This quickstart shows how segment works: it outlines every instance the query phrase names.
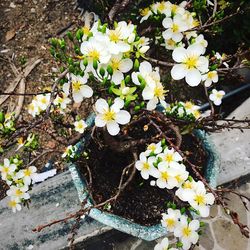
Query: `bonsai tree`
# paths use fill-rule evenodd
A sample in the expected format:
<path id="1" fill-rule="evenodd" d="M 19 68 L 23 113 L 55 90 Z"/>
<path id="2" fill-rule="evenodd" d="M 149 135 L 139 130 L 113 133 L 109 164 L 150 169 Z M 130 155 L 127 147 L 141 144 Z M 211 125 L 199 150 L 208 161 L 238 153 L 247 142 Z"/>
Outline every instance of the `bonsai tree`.
<path id="1" fill-rule="evenodd" d="M 55 60 L 59 72 L 50 88 L 35 94 L 27 109 L 28 114 L 33 117 L 32 122 L 24 123 L 15 119 L 15 114 L 0 113 L 2 144 L 2 154 L 6 153 L 10 147 L 16 147 L 17 154 L 5 158 L 0 168 L 2 178 L 9 187 L 7 194 L 10 199 L 9 205 L 14 212 L 20 211 L 22 206 L 29 206 L 30 197 L 29 192 L 33 184 L 44 179 L 37 173 L 36 162 L 43 156 L 52 152 L 60 154 L 63 161 L 76 162 L 85 176 L 88 184 L 88 192 L 95 202 L 91 207 L 84 207 L 76 213 L 57 221 L 37 227 L 36 232 L 59 222 L 74 218 L 78 219 L 89 212 L 91 208 L 98 208 L 111 212 L 133 183 L 144 185 L 155 190 L 157 196 L 163 189 L 162 195 L 169 194 L 162 204 L 166 210 L 156 217 L 155 223 L 161 222 L 168 232 L 173 232 L 178 241 L 175 246 L 170 247 L 166 237 L 154 249 L 188 249 L 197 243 L 204 224 L 200 219 L 209 216 L 210 207 L 216 202 L 228 213 L 244 235 L 249 236 L 248 228 L 239 222 L 237 214 L 228 208 L 222 194 L 231 191 L 211 187 L 205 177 L 206 161 L 206 153 L 204 148 L 200 147 L 200 141 L 194 136 L 194 131 L 198 129 L 211 132 L 227 128 L 249 128 L 249 120 L 224 119 L 214 108 L 220 106 L 225 92 L 220 88 L 219 75 L 245 66 L 249 63 L 245 58 L 238 60 L 242 55 L 242 51 L 226 56 L 209 48 L 209 43 L 206 39 L 206 30 L 223 22 L 238 13 L 222 16 L 222 7 L 207 0 L 209 16 L 205 16 L 202 11 L 205 7 L 206 1 L 183 2 L 178 4 L 163 1 L 154 3 L 140 10 L 141 17 L 135 21 L 137 25 L 129 21 L 113 21 L 116 14 L 131 1 L 123 1 L 114 5 L 109 14 L 109 22 L 85 20 L 85 25 L 74 32 L 68 31 L 66 38 L 52 38 L 50 51 Z M 108 174 L 115 172 L 114 161 L 120 171 L 113 181 L 118 184 L 106 198 L 102 197 L 98 200 L 96 187 L 93 181 L 106 175 L 97 167 L 105 161 L 110 167 Z M 48 130 L 49 134 L 58 144 L 58 150 L 46 150 L 35 157 L 40 145 L 39 140 L 50 125 L 54 130 Z M 187 93 L 193 93 L 205 96 L 210 106 L 210 112 L 201 112 L 199 103 L 195 103 Z M 84 150 L 79 150 L 77 143 L 85 138 Z M 94 125 L 86 119 L 94 113 Z M 35 158 L 31 160 L 26 158 L 27 152 Z M 224 121 L 222 126 L 216 121 Z M 243 200 L 248 198 L 238 194 Z M 110 156 L 105 158 L 102 152 Z"/>

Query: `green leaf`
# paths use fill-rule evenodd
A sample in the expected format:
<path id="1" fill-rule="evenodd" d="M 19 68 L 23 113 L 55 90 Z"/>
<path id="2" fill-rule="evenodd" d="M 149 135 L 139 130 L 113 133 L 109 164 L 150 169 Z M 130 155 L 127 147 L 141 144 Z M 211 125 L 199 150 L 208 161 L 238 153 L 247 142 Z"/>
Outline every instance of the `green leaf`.
<path id="1" fill-rule="evenodd" d="M 119 96 L 121 96 L 122 92 L 121 90 L 111 87 L 112 92 L 116 95 Z"/>

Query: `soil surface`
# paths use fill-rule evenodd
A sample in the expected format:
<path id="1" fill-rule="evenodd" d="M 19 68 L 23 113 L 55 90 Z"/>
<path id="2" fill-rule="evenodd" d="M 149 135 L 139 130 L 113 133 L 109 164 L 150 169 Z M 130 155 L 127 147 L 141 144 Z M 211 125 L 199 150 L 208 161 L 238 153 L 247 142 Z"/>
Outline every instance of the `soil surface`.
<path id="1" fill-rule="evenodd" d="M 123 217 L 140 224 L 149 226 L 150 225 L 158 224 L 161 219 L 161 213 L 166 211 L 168 201 L 173 202 L 173 190 L 161 189 L 156 186 L 150 186 L 150 180 L 145 180 L 141 177 L 140 172 L 136 170 L 136 174 L 132 180 L 114 203 L 110 204 L 111 206 L 104 206 L 103 209 L 109 212 Z M 146 145 L 135 146 L 130 152 L 125 152 L 121 153 L 113 150 L 107 147 L 100 147 L 100 145 L 104 143 L 101 138 L 101 136 L 98 136 L 98 143 L 92 140 L 89 143 L 86 150 L 89 154 L 89 160 L 78 162 L 79 169 L 88 181 L 89 177 L 86 166 L 87 163 L 92 174 L 93 183 L 92 184 L 92 192 L 93 198 L 96 204 L 103 202 L 116 194 L 122 174 L 123 169 L 134 161 L 131 152 L 136 152 L 138 154 L 146 149 Z M 206 161 L 207 157 L 198 139 L 192 135 L 183 136 L 183 142 L 180 148 L 188 157 L 190 161 L 200 167 L 201 174 L 203 173 L 206 165 Z M 155 131 L 148 131 L 145 133 L 142 128 L 145 124 L 140 124 L 141 126 L 134 127 L 129 133 L 135 135 L 136 133 L 138 138 L 145 138 L 155 136 Z M 195 177 L 195 176 L 191 169 L 187 168 L 191 175 Z M 179 200 L 177 206 L 181 204 L 187 206 L 180 201 Z M 129 171 L 126 176 L 127 179 L 131 172 Z"/>
<path id="2" fill-rule="evenodd" d="M 12 64 L 21 72 L 32 59 L 37 58 L 42 60 L 27 77 L 25 89 L 26 93 L 37 93 L 42 91 L 47 87 L 51 87 L 53 76 L 57 70 L 57 65 L 49 52 L 49 37 L 62 36 L 65 34 L 64 29 L 70 30 L 82 25 L 82 21 L 79 17 L 80 11 L 75 8 L 75 0 L 0 0 L 0 81 L 1 91 L 5 91 L 13 84 L 16 77 L 8 61 L 11 60 Z M 40 142 L 42 147 L 41 151 L 45 148 L 58 148 L 58 143 L 46 133 L 43 133 L 42 138 Z M 2 104 L 0 109 L 10 112 L 14 110 L 18 102 L 18 96 L 11 96 Z M 18 120 L 28 122 L 32 120 L 31 116 L 26 113 L 27 105 L 31 102 L 32 96 L 25 96 L 24 103 L 22 107 L 22 112 Z M 53 154 L 41 158 L 37 164 L 38 169 L 42 169 Z M 0 200 L 5 196 L 7 187 L 4 182 L 0 179 Z M 8 151 L 6 156 L 15 154 L 16 147 Z M 63 164 L 55 164 L 59 171 L 62 171 L 64 167 Z M 16 93 L 20 92 L 18 86 L 15 91 Z M 48 123 L 47 126 L 47 130 L 51 127 Z M 2 158 L 0 155 L 0 160 L 2 163 Z"/>

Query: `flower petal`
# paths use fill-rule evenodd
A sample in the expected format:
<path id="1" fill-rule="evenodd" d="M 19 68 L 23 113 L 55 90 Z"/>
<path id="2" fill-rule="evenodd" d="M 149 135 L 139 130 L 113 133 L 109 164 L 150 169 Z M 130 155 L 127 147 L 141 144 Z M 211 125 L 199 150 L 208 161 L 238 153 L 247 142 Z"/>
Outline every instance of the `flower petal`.
<path id="1" fill-rule="evenodd" d="M 103 114 L 105 111 L 106 110 L 110 109 L 109 108 L 109 107 L 108 103 L 103 99 L 101 98 L 97 100 L 95 104 L 95 108 L 97 112 Z"/>
<path id="2" fill-rule="evenodd" d="M 82 89 L 80 90 L 83 97 L 88 98 L 89 98 L 93 95 L 93 91 L 92 88 L 86 85 L 84 85 L 80 88 Z"/>
<path id="3" fill-rule="evenodd" d="M 171 75 L 174 80 L 179 80 L 185 77 L 187 73 L 187 69 L 186 69 L 185 65 L 181 64 L 177 64 L 172 68 L 171 73 Z"/>
<path id="4" fill-rule="evenodd" d="M 167 17 L 163 19 L 162 24 L 164 28 L 170 28 L 172 26 L 173 22 L 172 18 L 169 18 Z"/>
<path id="5" fill-rule="evenodd" d="M 129 123 L 129 122 L 131 118 L 131 116 L 129 112 L 124 110 L 119 111 L 116 115 L 116 119 L 115 119 L 117 123 L 124 125 L 125 124 Z"/>
<path id="6" fill-rule="evenodd" d="M 199 84 L 201 81 L 201 72 L 200 74 L 199 70 L 195 69 L 191 69 L 193 70 L 188 70 L 188 71 L 185 78 L 186 82 L 192 87 L 199 85 Z"/>
<path id="7" fill-rule="evenodd" d="M 95 118 L 95 125 L 98 127 L 103 127 L 107 124 L 106 123 L 102 118 L 102 115 L 100 114 L 98 114 Z"/>
<path id="8" fill-rule="evenodd" d="M 124 73 L 126 73 L 132 69 L 133 65 L 133 63 L 131 59 L 127 58 L 120 61 L 120 63 L 119 70 Z"/>
<path id="9" fill-rule="evenodd" d="M 115 84 L 116 85 L 120 85 L 122 80 L 124 79 L 124 76 L 122 72 L 117 70 L 113 73 L 111 81 L 112 80 Z"/>
<path id="10" fill-rule="evenodd" d="M 139 69 L 140 73 L 143 75 L 145 75 L 151 72 L 152 72 L 152 66 L 149 62 L 145 61 L 144 61 L 140 64 Z"/>
<path id="11" fill-rule="evenodd" d="M 107 129 L 110 135 L 114 136 L 118 134 L 120 130 L 118 123 L 114 121 L 111 121 L 107 123 Z"/>
<path id="12" fill-rule="evenodd" d="M 186 49 L 182 47 L 177 47 L 179 48 L 175 48 L 173 51 L 172 56 L 173 60 L 180 63 L 181 62 L 183 62 L 187 53 L 187 50 Z"/>

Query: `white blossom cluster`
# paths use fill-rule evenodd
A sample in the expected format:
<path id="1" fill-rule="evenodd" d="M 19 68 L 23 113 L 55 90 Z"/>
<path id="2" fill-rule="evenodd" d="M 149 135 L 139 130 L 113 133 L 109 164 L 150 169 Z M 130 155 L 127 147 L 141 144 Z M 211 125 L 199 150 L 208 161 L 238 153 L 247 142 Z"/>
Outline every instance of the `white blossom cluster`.
<path id="1" fill-rule="evenodd" d="M 165 110 L 167 114 L 168 114 L 184 119 L 182 118 L 199 119 L 201 116 L 201 114 L 199 110 L 200 106 L 196 105 L 189 101 L 185 102 L 178 102 L 177 104 L 173 105 L 168 105 Z"/>
<path id="2" fill-rule="evenodd" d="M 164 227 L 166 227 L 167 231 L 172 232 L 173 232 L 175 237 L 179 238 L 179 240 L 181 244 L 182 249 L 186 250 L 189 249 L 192 244 L 196 244 L 197 243 L 199 238 L 198 231 L 200 227 L 200 223 L 199 221 L 195 219 L 193 220 L 189 219 L 186 215 L 181 214 L 180 210 L 176 209 L 168 208 L 167 213 L 163 213 L 161 222 Z M 155 246 L 154 250 L 159 250 L 168 249 L 168 242 L 167 238 L 164 238 L 160 243 Z M 172 250 L 177 248 L 169 248 L 172 249 Z"/>
<path id="3" fill-rule="evenodd" d="M 51 94 L 49 93 L 45 94 L 40 94 L 34 97 L 31 103 L 29 104 L 28 109 L 28 113 L 32 115 L 34 117 L 38 115 L 42 112 L 46 110 L 50 102 Z"/>
<path id="4" fill-rule="evenodd" d="M 172 57 L 177 64 L 172 67 L 171 75 L 174 80 L 180 80 L 184 78 L 188 85 L 193 87 L 199 85 L 202 81 L 206 87 L 210 87 L 214 83 L 218 83 L 218 75 L 216 70 L 209 70 L 209 56 L 204 56 L 208 43 L 203 34 L 199 34 L 193 29 L 199 25 L 199 21 L 195 17 L 195 13 L 192 13 L 185 9 L 187 2 L 183 1 L 180 5 L 173 4 L 168 1 L 163 1 L 161 2 L 157 2 L 146 8 L 140 11 L 142 16 L 141 23 L 149 18 L 160 15 L 163 17 L 162 24 L 165 30 L 161 33 L 164 40 L 164 44 L 161 44 L 168 50 L 173 50 Z M 216 105 L 220 105 L 222 96 L 216 94 L 209 98 Z"/>
<path id="5" fill-rule="evenodd" d="M 133 72 L 132 75 L 132 80 L 136 85 L 140 85 L 143 84 L 144 90 L 143 88 L 142 94 L 143 100 L 144 100 L 148 101 L 147 106 L 147 110 L 154 110 L 159 102 L 164 106 L 166 105 L 165 100 L 165 95 L 167 91 L 162 84 L 160 80 L 159 68 L 157 68 L 153 69 L 152 65 L 148 62 L 144 61 L 140 64 L 139 68 L 139 72 Z"/>
<path id="6" fill-rule="evenodd" d="M 162 189 L 166 188 L 174 191 L 176 196 L 181 200 L 189 204 L 200 217 L 209 217 L 210 206 L 214 203 L 215 198 L 213 194 L 207 192 L 203 182 L 193 180 L 183 163 L 183 158 L 179 153 L 172 148 L 169 148 L 160 141 L 157 144 L 151 143 L 144 152 L 140 153 L 139 158 L 135 165 L 140 172 L 142 178 L 146 180 L 150 177 L 154 178 L 150 183 L 151 185 L 155 185 Z M 190 224 L 186 217 L 175 215 L 180 213 L 177 211 L 168 210 L 168 215 L 163 214 L 163 225 L 166 226 L 167 230 L 171 232 L 175 232 L 175 236 L 181 238 L 182 244 L 184 249 L 188 249 L 191 243 L 195 244 L 198 239 L 195 233 L 190 233 L 192 232 L 198 229 L 196 220 Z M 186 229 L 179 229 L 181 228 L 190 228 L 190 232 Z M 166 218 L 171 218 L 171 220 L 167 220 Z M 174 227 L 178 224 L 180 227 Z M 187 248 L 183 246 L 187 246 Z"/>
<path id="7" fill-rule="evenodd" d="M 9 189 L 7 192 L 7 196 L 11 197 L 8 203 L 9 207 L 12 208 L 13 212 L 20 211 L 21 209 L 21 203 L 25 201 L 26 200 L 30 199 L 30 194 L 29 196 L 28 192 L 32 183 L 34 177 L 35 178 L 37 174 L 36 171 L 37 171 L 36 167 L 32 166 L 29 166 L 29 167 L 25 169 L 21 169 L 20 166 L 22 165 L 22 161 L 16 158 L 10 159 L 5 158 L 3 164 L 0 165 L 1 178 L 9 185 Z"/>

